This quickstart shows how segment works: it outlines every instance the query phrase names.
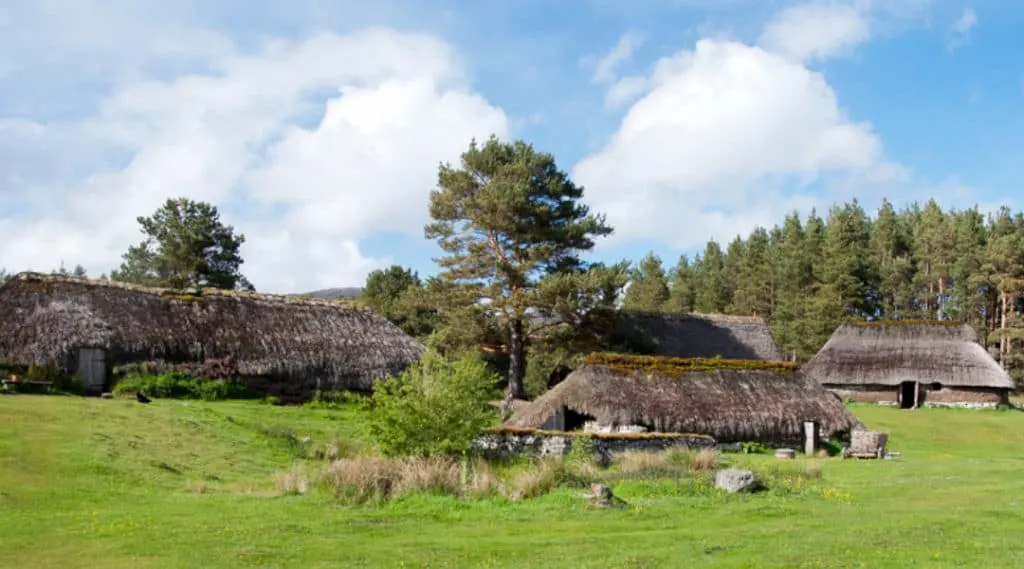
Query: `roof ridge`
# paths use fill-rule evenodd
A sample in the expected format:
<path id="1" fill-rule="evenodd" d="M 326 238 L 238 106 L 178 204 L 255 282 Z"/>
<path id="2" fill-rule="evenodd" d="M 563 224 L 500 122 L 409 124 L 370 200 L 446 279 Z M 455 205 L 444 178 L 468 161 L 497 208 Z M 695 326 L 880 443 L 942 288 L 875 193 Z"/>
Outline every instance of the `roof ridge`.
<path id="1" fill-rule="evenodd" d="M 70 275 L 50 274 L 28 271 L 15 274 L 4 286 L 17 281 L 68 284 L 76 284 L 99 288 L 118 289 L 171 299 L 198 300 L 217 297 L 247 299 L 287 304 L 314 306 L 326 306 L 366 312 L 368 309 L 345 299 L 326 299 L 299 295 L 299 296 L 247 291 L 230 290 L 207 287 L 194 287 L 182 288 L 156 287 L 107 279 L 80 277 Z"/>

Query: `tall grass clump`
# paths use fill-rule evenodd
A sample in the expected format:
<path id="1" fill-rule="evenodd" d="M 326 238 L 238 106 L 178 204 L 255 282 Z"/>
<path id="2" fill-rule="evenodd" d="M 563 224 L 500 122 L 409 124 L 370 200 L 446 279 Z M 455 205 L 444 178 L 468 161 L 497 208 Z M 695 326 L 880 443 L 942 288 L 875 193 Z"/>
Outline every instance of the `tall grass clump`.
<path id="1" fill-rule="evenodd" d="M 465 497 L 495 495 L 501 490 L 501 482 L 492 468 L 485 461 L 474 461 L 467 464 L 447 456 L 417 457 L 403 459 L 379 456 L 360 456 L 333 461 L 323 472 L 319 481 L 340 501 L 353 504 L 380 503 L 404 495 L 420 492 Z"/>
<path id="2" fill-rule="evenodd" d="M 455 361 L 448 361 L 435 352 L 428 352 L 418 364 L 409 368 L 402 373 L 375 384 L 373 394 L 367 405 L 368 430 L 385 456 L 458 456 L 470 450 L 474 438 L 497 418 L 489 402 L 497 396 L 498 376 L 490 370 L 479 355 L 471 354 Z"/>

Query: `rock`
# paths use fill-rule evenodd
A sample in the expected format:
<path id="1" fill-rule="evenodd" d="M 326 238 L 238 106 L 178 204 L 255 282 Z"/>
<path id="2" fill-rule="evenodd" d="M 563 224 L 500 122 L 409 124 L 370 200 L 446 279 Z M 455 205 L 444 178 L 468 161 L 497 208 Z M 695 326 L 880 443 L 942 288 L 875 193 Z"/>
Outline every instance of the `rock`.
<path id="1" fill-rule="evenodd" d="M 113 398 L 113 394 L 109 392 L 105 392 L 100 395 L 100 397 L 103 399 L 111 399 Z"/>
<path id="2" fill-rule="evenodd" d="M 775 456 L 778 459 L 795 459 L 796 454 L 795 450 L 791 449 L 784 448 L 776 449 Z"/>
<path id="3" fill-rule="evenodd" d="M 590 486 L 590 493 L 582 494 L 581 497 L 590 499 L 592 506 L 605 508 L 612 507 L 622 507 L 626 502 L 613 495 L 611 488 L 605 485 L 595 483 Z"/>
<path id="4" fill-rule="evenodd" d="M 756 480 L 752 471 L 748 470 L 731 468 L 719 471 L 716 475 L 716 488 L 723 489 L 730 493 L 752 490 L 756 484 Z"/>

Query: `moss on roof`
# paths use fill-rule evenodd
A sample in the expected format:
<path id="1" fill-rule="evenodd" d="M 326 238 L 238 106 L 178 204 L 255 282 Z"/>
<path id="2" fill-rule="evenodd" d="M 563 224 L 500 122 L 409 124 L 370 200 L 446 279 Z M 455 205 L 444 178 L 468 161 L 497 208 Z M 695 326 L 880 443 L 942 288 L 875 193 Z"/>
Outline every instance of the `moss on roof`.
<path id="1" fill-rule="evenodd" d="M 619 373 L 628 374 L 639 371 L 645 373 L 675 377 L 691 372 L 723 370 L 741 371 L 746 370 L 764 370 L 779 373 L 789 373 L 797 370 L 797 364 L 790 362 L 712 358 L 682 358 L 663 356 L 643 356 L 608 353 L 596 353 L 586 357 L 583 364 L 606 366 Z"/>

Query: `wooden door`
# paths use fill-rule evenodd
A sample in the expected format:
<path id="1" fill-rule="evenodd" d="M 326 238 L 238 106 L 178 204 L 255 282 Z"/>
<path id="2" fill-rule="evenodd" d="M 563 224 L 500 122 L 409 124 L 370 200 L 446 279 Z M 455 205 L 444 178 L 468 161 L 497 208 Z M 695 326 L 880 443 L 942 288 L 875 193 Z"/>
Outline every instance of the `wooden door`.
<path id="1" fill-rule="evenodd" d="M 102 392 L 106 389 L 107 381 L 106 351 L 101 348 L 81 348 L 79 351 L 79 359 L 78 372 L 81 378 L 83 384 L 83 388 L 86 393 L 98 393 Z"/>

